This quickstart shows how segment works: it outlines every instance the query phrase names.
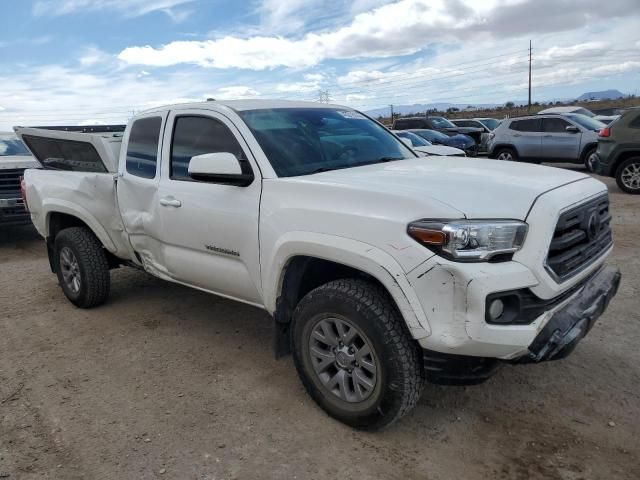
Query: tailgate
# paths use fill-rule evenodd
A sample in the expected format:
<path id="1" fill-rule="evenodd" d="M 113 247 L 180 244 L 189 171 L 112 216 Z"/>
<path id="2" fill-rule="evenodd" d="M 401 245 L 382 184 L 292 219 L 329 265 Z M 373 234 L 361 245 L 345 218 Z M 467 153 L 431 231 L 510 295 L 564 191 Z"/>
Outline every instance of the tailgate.
<path id="1" fill-rule="evenodd" d="M 47 169 L 103 173 L 108 172 L 113 173 L 117 172 L 118 160 L 122 139 L 122 133 L 87 133 L 75 131 L 62 131 L 48 128 L 26 127 L 14 127 L 15 131 L 41 165 Z"/>

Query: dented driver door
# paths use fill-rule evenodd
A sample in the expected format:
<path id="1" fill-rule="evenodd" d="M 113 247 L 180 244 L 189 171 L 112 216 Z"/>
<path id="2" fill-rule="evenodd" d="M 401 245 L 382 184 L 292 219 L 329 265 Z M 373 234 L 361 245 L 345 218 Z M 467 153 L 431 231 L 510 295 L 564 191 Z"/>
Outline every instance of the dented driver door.
<path id="1" fill-rule="evenodd" d="M 258 227 L 261 184 L 259 169 L 248 146 L 233 123 L 225 115 L 209 110 L 183 109 L 170 112 L 162 152 L 162 172 L 158 189 L 159 196 L 157 203 L 163 229 L 159 237 L 163 250 L 163 262 L 173 279 L 182 283 L 214 293 L 257 305 L 262 305 L 260 282 Z M 233 154 L 243 168 L 255 176 L 249 185 L 237 186 L 211 181 L 196 181 L 188 174 L 189 163 L 194 156 L 223 152 Z"/>

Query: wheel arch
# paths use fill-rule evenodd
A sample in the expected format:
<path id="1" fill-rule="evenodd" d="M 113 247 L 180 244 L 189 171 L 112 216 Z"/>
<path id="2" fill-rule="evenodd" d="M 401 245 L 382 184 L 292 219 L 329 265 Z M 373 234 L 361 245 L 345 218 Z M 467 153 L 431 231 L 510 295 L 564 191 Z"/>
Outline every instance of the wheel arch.
<path id="1" fill-rule="evenodd" d="M 105 249 L 111 253 L 115 253 L 117 248 L 105 229 L 89 212 L 79 205 L 73 204 L 67 204 L 67 201 L 54 204 L 49 204 L 45 206 L 46 212 L 46 220 L 45 222 L 46 236 L 54 238 L 57 233 L 63 228 L 67 228 L 71 226 L 83 226 L 92 232 L 102 244 Z"/>
<path id="2" fill-rule="evenodd" d="M 50 267 L 52 272 L 56 273 L 56 267 L 54 259 L 54 244 L 57 234 L 61 231 L 68 228 L 75 227 L 85 228 L 95 236 L 105 249 L 110 268 L 117 268 L 120 264 L 120 260 L 114 255 L 105 242 L 105 238 L 111 244 L 114 251 L 115 247 L 103 228 L 102 231 L 102 238 L 99 233 L 101 228 L 97 230 L 78 215 L 70 213 L 55 210 L 47 212 L 46 221 L 46 241 Z"/>
<path id="3" fill-rule="evenodd" d="M 583 148 L 580 155 L 580 161 L 582 162 L 586 161 L 587 154 L 592 150 L 593 150 L 597 149 L 597 145 L 598 145 L 597 141 L 595 142 L 591 142 L 586 144 Z"/>
<path id="4" fill-rule="evenodd" d="M 519 158 L 520 154 L 518 150 L 515 145 L 508 143 L 499 143 L 492 147 L 491 154 L 490 153 L 491 158 L 495 158 L 496 154 L 499 150 L 507 148 L 512 149 Z"/>
<path id="5" fill-rule="evenodd" d="M 611 169 L 611 176 L 616 177 L 619 166 L 626 160 L 630 158 L 636 157 L 640 157 L 640 149 L 626 149 L 619 152 L 616 156 L 612 164 Z"/>
<path id="6" fill-rule="evenodd" d="M 320 285 L 336 279 L 353 277 L 366 279 L 381 286 L 387 292 L 399 311 L 413 337 L 417 339 L 428 336 L 431 332 L 427 318 L 403 270 L 391 256 L 373 246 L 349 239 L 321 234 L 299 234 L 296 240 L 290 238 L 286 241 L 280 242 L 273 259 L 269 264 L 263 287 L 266 308 L 274 317 L 277 329 L 275 347 L 276 357 L 288 353 L 288 326 L 296 305 L 305 294 Z"/>

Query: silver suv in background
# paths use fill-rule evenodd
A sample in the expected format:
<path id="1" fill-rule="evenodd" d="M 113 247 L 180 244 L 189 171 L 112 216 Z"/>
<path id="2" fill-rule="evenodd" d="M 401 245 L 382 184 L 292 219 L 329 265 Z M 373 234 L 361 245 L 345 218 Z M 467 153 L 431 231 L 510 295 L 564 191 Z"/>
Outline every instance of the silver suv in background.
<path id="1" fill-rule="evenodd" d="M 571 114 L 557 115 L 539 115 L 515 118 L 505 120 L 492 132 L 487 146 L 489 158 L 494 158 L 502 160 L 519 160 L 535 163 L 550 162 L 583 163 L 592 172 L 596 156 L 598 133 L 605 125 L 601 122 L 581 114 Z"/>

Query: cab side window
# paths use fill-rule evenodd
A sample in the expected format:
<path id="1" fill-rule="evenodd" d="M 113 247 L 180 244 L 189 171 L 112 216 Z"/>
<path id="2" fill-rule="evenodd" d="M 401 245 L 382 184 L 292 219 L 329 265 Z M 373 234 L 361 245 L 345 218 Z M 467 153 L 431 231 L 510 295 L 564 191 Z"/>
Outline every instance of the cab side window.
<path id="1" fill-rule="evenodd" d="M 149 117 L 137 120 L 133 123 L 129 137 L 126 161 L 126 171 L 131 174 L 143 178 L 151 179 L 156 177 L 158 149 L 161 125 L 162 121 L 162 117 Z"/>
<path id="2" fill-rule="evenodd" d="M 221 122 L 213 118 L 196 116 L 182 116 L 176 118 L 171 147 L 170 178 L 174 180 L 193 181 L 188 172 L 188 166 L 192 157 L 204 154 L 225 152 L 234 154 L 238 158 L 243 172 L 250 169 L 249 165 L 243 150 L 232 132 Z"/>

